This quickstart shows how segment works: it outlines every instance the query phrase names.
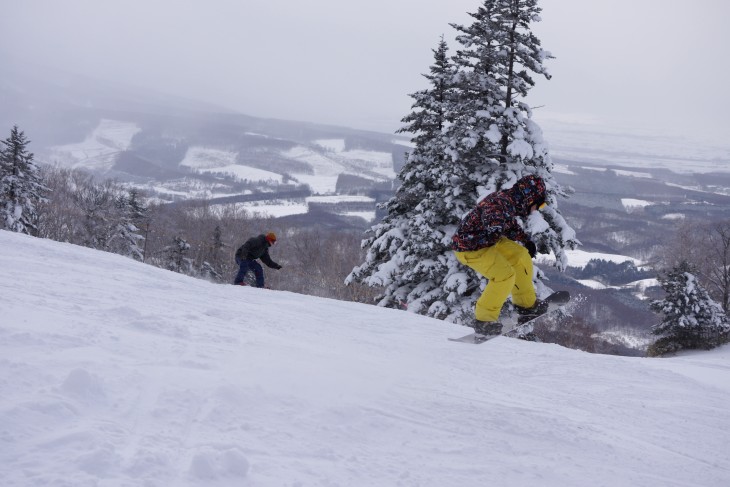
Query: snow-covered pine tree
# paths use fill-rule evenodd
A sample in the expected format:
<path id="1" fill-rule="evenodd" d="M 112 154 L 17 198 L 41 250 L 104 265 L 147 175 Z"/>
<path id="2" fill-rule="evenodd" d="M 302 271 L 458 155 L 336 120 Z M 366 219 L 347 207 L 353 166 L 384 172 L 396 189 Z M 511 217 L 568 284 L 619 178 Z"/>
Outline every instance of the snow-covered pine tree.
<path id="1" fill-rule="evenodd" d="M 223 277 L 215 268 L 212 264 L 206 261 L 203 261 L 198 272 L 198 276 L 204 279 L 208 280 L 212 282 L 223 282 Z"/>
<path id="2" fill-rule="evenodd" d="M 110 251 L 114 237 L 117 233 L 118 210 L 117 203 L 117 190 L 112 180 L 107 180 L 99 184 L 95 182 L 93 177 L 89 175 L 79 175 L 77 186 L 71 196 L 75 207 L 80 214 L 80 224 L 77 239 L 84 246 L 99 250 Z"/>
<path id="3" fill-rule="evenodd" d="M 653 333 L 660 337 L 649 349 L 649 355 L 661 355 L 683 349 L 712 348 L 727 341 L 730 333 L 730 322 L 719 304 L 710 298 L 706 290 L 699 284 L 688 263 L 683 261 L 658 279 L 666 295 L 664 299 L 652 301 L 649 307 L 654 311 L 663 315 L 661 322 L 653 327 Z"/>
<path id="4" fill-rule="evenodd" d="M 578 245 L 575 234 L 558 211 L 557 197 L 567 195 L 551 175 L 552 163 L 539 126 L 531 120 L 532 112 L 524 99 L 534 83 L 531 72 L 550 78 L 542 62 L 553 57 L 540 47 L 540 41 L 530 32 L 530 24 L 540 18 L 536 0 L 486 0 L 476 13 L 470 14 L 474 21 L 470 26 L 452 25 L 459 33 L 457 40 L 462 47 L 451 60 L 437 58 L 431 73 L 443 72 L 443 82 L 438 84 L 430 77 L 431 89 L 414 95 L 416 111 L 403 120 L 411 123 L 402 130 L 414 133 L 415 147 L 399 177 L 403 185 L 388 206 L 388 217 L 371 229 L 372 235 L 362 243 L 368 250 L 365 263 L 353 270 L 348 279 L 386 287 L 379 303 L 385 306 L 407 305 L 410 311 L 459 322 L 472 309 L 480 282 L 472 271 L 459 265 L 447 246 L 461 218 L 482 198 L 492 192 L 508 188 L 526 174 L 537 174 L 547 185 L 549 207 L 524 221 L 526 229 L 542 252 L 555 252 L 557 266 L 563 270 L 567 262 L 564 250 Z M 438 125 L 414 122 L 432 118 L 438 114 L 443 123 Z M 438 98 L 438 85 L 446 88 L 445 97 Z"/>
<path id="5" fill-rule="evenodd" d="M 128 212 L 132 222 L 136 226 L 141 228 L 144 222 L 148 219 L 149 209 L 141 200 L 140 193 L 136 188 L 129 188 L 127 196 L 127 204 Z"/>
<path id="6" fill-rule="evenodd" d="M 554 57 L 541 48 L 541 42 L 530 30 L 531 23 L 540 20 L 537 0 L 486 0 L 476 13 L 470 14 L 474 21 L 470 26 L 452 25 L 459 33 L 457 40 L 464 48 L 457 51 L 454 62 L 459 70 L 454 81 L 460 94 L 453 125 L 449 126 L 449 153 L 454 161 L 465 168 L 466 180 L 458 183 L 460 191 L 454 195 L 464 208 L 463 213 L 469 210 L 481 199 L 490 193 L 511 187 L 517 180 L 528 174 L 535 174 L 544 180 L 548 189 L 548 207 L 527 219 L 525 227 L 538 248 L 545 252 L 551 251 L 557 256 L 556 264 L 562 271 L 567 263 L 565 248 L 573 248 L 579 243 L 573 230 L 558 211 L 557 196 L 567 196 L 567 191 L 558 184 L 552 174 L 553 165 L 539 125 L 532 120 L 532 110 L 524 100 L 535 83 L 532 74 L 551 78 L 543 62 Z"/>
<path id="7" fill-rule="evenodd" d="M 173 238 L 173 243 L 163 249 L 164 260 L 161 265 L 165 268 L 172 271 L 188 275 L 194 275 L 194 264 L 192 259 L 187 256 L 191 247 L 189 243 L 183 238 L 177 236 Z"/>
<path id="8" fill-rule="evenodd" d="M 412 94 L 414 111 L 401 120 L 406 124 L 399 132 L 413 133 L 414 148 L 408 155 L 406 163 L 398 176 L 400 183 L 395 195 L 385 206 L 387 214 L 382 221 L 371 228 L 362 244 L 367 250 L 366 261 L 354 269 L 345 282 L 359 281 L 372 286 L 384 286 L 384 291 L 379 300 L 380 306 L 399 307 L 406 303 L 412 311 L 421 312 L 421 303 L 426 306 L 432 294 L 441 295 L 441 277 L 446 271 L 435 269 L 449 263 L 444 251 L 444 240 L 454 219 L 452 213 L 443 208 L 444 197 L 450 190 L 450 181 L 444 177 L 444 167 L 447 163 L 442 136 L 448 123 L 447 115 L 449 103 L 453 103 L 453 92 L 450 83 L 454 73 L 448 57 L 448 47 L 442 36 L 434 55 L 434 63 L 425 77 L 429 83 L 429 88 Z"/>
<path id="9" fill-rule="evenodd" d="M 34 155 L 26 150 L 30 142 L 26 137 L 24 133 L 14 126 L 11 131 L 10 137 L 0 142 L 4 145 L 0 149 L 0 227 L 17 232 L 34 235 L 38 219 L 37 208 L 38 203 L 45 201 L 44 194 L 48 190 L 42 182 L 39 170 L 34 163 Z"/>
<path id="10" fill-rule="evenodd" d="M 116 225 L 109 242 L 108 250 L 112 252 L 127 256 L 142 261 L 143 259 L 143 249 L 141 245 L 145 238 L 140 234 L 140 230 L 135 221 L 141 221 L 140 215 L 143 215 L 146 210 L 142 204 L 138 201 L 136 192 L 130 191 L 128 195 L 123 193 L 116 195 L 114 204 L 116 211 L 114 218 Z"/>

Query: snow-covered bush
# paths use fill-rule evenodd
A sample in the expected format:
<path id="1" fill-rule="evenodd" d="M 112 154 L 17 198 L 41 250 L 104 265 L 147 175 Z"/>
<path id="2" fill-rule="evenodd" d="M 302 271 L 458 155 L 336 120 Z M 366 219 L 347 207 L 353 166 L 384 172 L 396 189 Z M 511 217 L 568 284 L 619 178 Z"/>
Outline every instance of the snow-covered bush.
<path id="1" fill-rule="evenodd" d="M 663 315 L 662 321 L 653 327 L 653 333 L 661 337 L 648 349 L 649 356 L 658 356 L 684 349 L 710 349 L 728 341 L 730 334 L 730 322 L 719 304 L 710 298 L 706 290 L 700 285 L 687 262 L 682 262 L 658 279 L 667 296 L 663 299 L 654 301 L 649 305 L 652 310 Z"/>

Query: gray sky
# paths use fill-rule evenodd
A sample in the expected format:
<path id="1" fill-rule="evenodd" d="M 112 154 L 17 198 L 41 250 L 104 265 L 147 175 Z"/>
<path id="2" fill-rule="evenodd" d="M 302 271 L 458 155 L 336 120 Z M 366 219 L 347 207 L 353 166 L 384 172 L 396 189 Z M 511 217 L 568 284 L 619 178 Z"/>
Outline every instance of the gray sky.
<path id="1" fill-rule="evenodd" d="M 478 0 L 0 0 L 0 48 L 49 64 L 104 79 L 114 79 L 166 93 L 212 102 L 251 115 L 326 123 L 390 132 L 400 127 L 400 119 L 410 111 L 411 100 L 407 95 L 427 86 L 421 74 L 428 72 L 439 37 L 444 33 L 452 52 L 457 48 L 450 22 L 465 23 L 482 2 Z M 669 132 L 730 134 L 730 97 L 726 91 L 730 70 L 730 31 L 725 24 L 730 17 L 730 0 L 541 0 L 543 21 L 534 25 L 534 31 L 556 58 L 548 63 L 553 80 L 539 80 L 528 101 L 540 107 L 535 116 L 541 124 L 555 119 L 592 122 L 623 127 L 656 127 Z"/>

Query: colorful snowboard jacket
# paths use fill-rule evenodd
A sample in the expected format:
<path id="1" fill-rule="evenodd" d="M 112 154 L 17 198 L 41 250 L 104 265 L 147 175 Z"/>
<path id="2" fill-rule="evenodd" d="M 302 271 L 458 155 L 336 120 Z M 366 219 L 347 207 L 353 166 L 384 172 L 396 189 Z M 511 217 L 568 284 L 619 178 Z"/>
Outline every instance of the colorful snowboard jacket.
<path id="1" fill-rule="evenodd" d="M 524 232 L 516 217 L 527 217 L 533 205 L 540 205 L 545 199 L 545 185 L 541 178 L 533 175 L 529 175 L 522 178 L 511 188 L 493 193 L 485 197 L 462 219 L 456 232 L 452 238 L 451 249 L 457 251 L 472 251 L 495 245 L 501 236 L 524 244 L 530 241 L 529 236 Z"/>

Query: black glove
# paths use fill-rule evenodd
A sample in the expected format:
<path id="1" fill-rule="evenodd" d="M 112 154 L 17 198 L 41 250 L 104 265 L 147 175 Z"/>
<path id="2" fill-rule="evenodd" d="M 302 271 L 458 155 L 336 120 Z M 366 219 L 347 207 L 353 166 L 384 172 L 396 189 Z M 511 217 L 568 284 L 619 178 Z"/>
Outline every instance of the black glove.
<path id="1" fill-rule="evenodd" d="M 524 245 L 528 252 L 531 258 L 535 257 L 537 253 L 537 251 L 535 243 L 531 241 L 527 241 Z"/>
<path id="2" fill-rule="evenodd" d="M 278 270 L 282 269 L 282 266 L 277 264 L 276 268 L 275 266 L 274 269 Z"/>

